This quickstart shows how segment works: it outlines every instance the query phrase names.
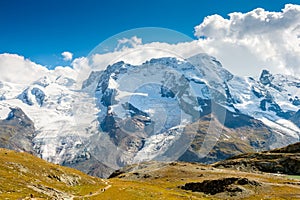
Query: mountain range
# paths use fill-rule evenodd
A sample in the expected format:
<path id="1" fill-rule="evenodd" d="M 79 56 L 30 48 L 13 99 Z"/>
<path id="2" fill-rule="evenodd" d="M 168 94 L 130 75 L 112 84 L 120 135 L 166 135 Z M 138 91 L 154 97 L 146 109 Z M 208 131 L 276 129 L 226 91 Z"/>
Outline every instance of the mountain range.
<path id="1" fill-rule="evenodd" d="M 229 73 L 216 58 L 205 54 L 199 54 L 187 59 L 167 58 L 152 59 L 140 65 L 132 65 L 128 63 L 120 62 L 110 65 L 103 71 L 91 70 L 90 74 L 79 89 L 75 87 L 79 80 L 66 74 L 57 77 L 46 75 L 29 84 L 24 84 L 0 81 L 0 147 L 29 152 L 50 162 L 76 168 L 92 175 L 107 177 L 116 169 L 131 164 L 154 160 L 159 161 L 179 161 L 213 163 L 238 154 L 262 151 L 285 146 L 299 141 L 300 129 L 300 101 L 299 97 L 300 79 L 287 75 L 273 74 L 266 70 L 262 71 L 260 77 L 242 77 Z"/>

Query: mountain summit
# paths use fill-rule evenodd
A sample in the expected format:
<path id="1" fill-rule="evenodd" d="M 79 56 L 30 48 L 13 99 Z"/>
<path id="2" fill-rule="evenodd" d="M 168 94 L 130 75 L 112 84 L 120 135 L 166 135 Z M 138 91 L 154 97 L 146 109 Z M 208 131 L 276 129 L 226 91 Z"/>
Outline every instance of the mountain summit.
<path id="1" fill-rule="evenodd" d="M 152 59 L 140 65 L 133 65 L 121 62 L 110 65 L 103 71 L 92 71 L 80 90 L 74 90 L 76 80 L 66 76 L 52 77 L 45 77 L 28 85 L 23 85 L 6 82 L 1 82 L 0 87 L 1 124 L 6 122 L 8 117 L 7 108 L 19 109 L 26 118 L 32 120 L 33 134 L 25 139 L 30 141 L 35 153 L 48 161 L 78 168 L 90 174 L 101 176 L 108 176 L 110 172 L 125 165 L 143 161 L 158 160 L 169 161 L 178 160 L 202 162 L 209 163 L 221 160 L 240 153 L 261 151 L 284 146 L 299 141 L 299 102 L 297 93 L 300 83 L 299 79 L 291 76 L 279 75 L 273 75 L 268 71 L 264 70 L 258 80 L 251 77 L 240 77 L 234 75 L 224 68 L 217 59 L 206 54 L 199 54 L 185 60 L 170 57 L 164 58 Z M 14 149 L 14 145 L 8 147 Z"/>

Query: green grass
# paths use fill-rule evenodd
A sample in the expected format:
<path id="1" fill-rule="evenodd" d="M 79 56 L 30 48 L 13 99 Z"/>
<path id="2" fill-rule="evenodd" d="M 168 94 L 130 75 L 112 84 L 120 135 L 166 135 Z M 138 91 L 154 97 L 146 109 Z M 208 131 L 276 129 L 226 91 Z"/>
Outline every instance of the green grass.
<path id="1" fill-rule="evenodd" d="M 289 175 L 286 177 L 293 179 L 299 179 L 300 181 L 300 175 Z"/>

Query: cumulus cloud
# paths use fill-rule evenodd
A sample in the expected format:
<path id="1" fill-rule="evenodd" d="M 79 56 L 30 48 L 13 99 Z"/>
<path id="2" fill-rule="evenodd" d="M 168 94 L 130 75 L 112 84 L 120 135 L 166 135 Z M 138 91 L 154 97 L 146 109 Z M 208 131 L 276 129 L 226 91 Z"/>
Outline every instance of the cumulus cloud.
<path id="1" fill-rule="evenodd" d="M 81 58 L 77 58 L 72 61 L 71 65 L 76 75 L 76 79 L 78 87 L 81 88 L 81 85 L 83 81 L 87 79 L 90 74 L 92 70 L 95 70 L 90 66 L 89 61 L 90 60 L 86 57 L 79 57 Z"/>
<path id="2" fill-rule="evenodd" d="M 73 54 L 70 52 L 66 51 L 61 54 L 63 56 L 63 60 L 66 61 L 71 61 L 73 58 Z"/>
<path id="3" fill-rule="evenodd" d="M 235 74 L 251 76 L 258 75 L 263 68 L 268 68 L 274 73 L 284 73 L 296 75 L 300 75 L 300 6 L 296 5 L 287 4 L 281 12 L 269 12 L 259 8 L 247 13 L 230 13 L 228 20 L 218 15 L 207 16 L 202 23 L 195 27 L 195 34 L 199 39 L 193 40 L 189 42 L 183 42 L 176 44 L 171 44 L 159 42 L 155 42 L 143 44 L 142 39 L 135 36 L 130 38 L 123 38 L 118 40 L 117 45 L 114 52 L 98 54 L 92 54 L 87 57 L 77 58 L 73 60 L 73 55 L 69 52 L 63 52 L 62 55 L 65 60 L 72 61 L 69 67 L 56 67 L 55 70 L 50 70 L 27 59 L 21 56 L 12 54 L 0 54 L 0 80 L 18 83 L 30 83 L 45 75 L 53 77 L 61 75 L 77 80 L 79 85 L 83 80 L 87 78 L 92 70 L 103 70 L 109 65 L 119 61 L 137 65 L 153 58 L 168 57 L 187 58 L 199 53 L 207 53 L 215 57 L 220 60 L 224 67 L 228 69 Z"/>
<path id="4" fill-rule="evenodd" d="M 200 39 L 190 42 L 171 44 L 156 42 L 142 45 L 142 41 L 135 37 L 131 38 L 124 38 L 120 40 L 117 47 L 114 52 L 103 54 L 96 54 L 91 58 L 93 65 L 103 69 L 108 65 L 121 60 L 131 64 L 140 64 L 152 58 L 171 56 L 181 58 L 185 58 L 203 52 L 216 57 L 225 67 L 235 74 L 249 76 L 258 76 L 262 69 L 266 68 L 275 73 L 295 74 L 300 75 L 300 7 L 299 5 L 288 4 L 279 12 L 270 12 L 260 8 L 255 9 L 247 13 L 230 13 L 228 20 L 218 15 L 207 16 L 202 23 L 195 27 L 195 36 Z M 127 44 L 125 48 L 121 48 L 123 44 Z"/>
<path id="5" fill-rule="evenodd" d="M 50 70 L 43 66 L 35 63 L 27 59 L 22 56 L 15 54 L 11 54 L 5 53 L 0 55 L 0 81 L 13 83 L 18 84 L 25 87 L 42 78 L 47 77 L 52 81 L 55 82 L 58 77 L 63 77 L 75 80 L 78 78 L 79 70 L 76 70 L 68 66 L 57 66 L 54 70 Z"/>
<path id="6" fill-rule="evenodd" d="M 46 74 L 48 70 L 44 67 L 33 62 L 21 56 L 14 54 L 10 54 L 4 53 L 6 54 L 0 54 L 0 80 L 3 81 L 8 82 L 12 82 L 18 84 L 28 84 L 38 79 L 44 75 L 42 74 Z"/>
<path id="7" fill-rule="evenodd" d="M 202 23 L 195 27 L 195 36 L 208 39 L 203 40 L 202 46 L 207 49 L 207 52 L 219 58 L 227 68 L 231 69 L 233 72 L 244 75 L 257 73 L 261 68 L 267 68 L 278 73 L 300 74 L 300 5 L 287 4 L 281 12 L 270 12 L 260 8 L 254 10 L 247 13 L 243 13 L 237 12 L 229 14 L 229 19 L 225 19 L 218 15 L 207 16 Z"/>

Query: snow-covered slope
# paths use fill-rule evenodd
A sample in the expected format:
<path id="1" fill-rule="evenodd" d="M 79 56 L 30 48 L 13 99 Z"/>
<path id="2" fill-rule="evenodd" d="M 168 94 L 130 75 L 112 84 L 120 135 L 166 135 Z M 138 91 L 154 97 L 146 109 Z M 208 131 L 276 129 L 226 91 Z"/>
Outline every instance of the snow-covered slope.
<path id="1" fill-rule="evenodd" d="M 68 77 L 58 76 L 60 77 L 46 76 L 35 81 L 30 85 L 15 84 L 6 82 L 2 82 L 2 88 L 0 89 L 0 93 L 3 97 L 2 101 L 0 101 L 1 113 L 1 119 L 4 119 L 8 116 L 6 115 L 8 107 L 18 107 L 22 109 L 29 118 L 33 120 L 37 135 L 33 140 L 35 150 L 42 158 L 55 163 L 63 163 L 72 162 L 77 157 L 88 157 L 87 153 L 83 151 L 83 142 L 88 136 L 89 132 L 97 129 L 97 124 L 95 115 L 92 113 L 97 113 L 97 109 L 92 104 L 89 109 L 84 111 L 77 109 L 81 106 L 83 99 L 88 98 L 86 94 L 79 91 L 74 90 L 75 80 Z M 90 113 L 82 118 L 85 124 L 89 124 L 90 129 L 87 132 L 85 127 L 80 126 L 82 122 L 77 118 L 73 117 L 77 114 L 82 117 L 85 113 Z"/>
<path id="2" fill-rule="evenodd" d="M 33 141 L 35 152 L 44 159 L 56 163 L 70 165 L 91 160 L 101 162 L 112 168 L 117 168 L 126 164 L 154 159 L 161 160 L 171 160 L 178 159 L 190 146 L 193 141 L 198 130 L 190 134 L 185 134 L 185 126 L 194 123 L 206 115 L 212 113 L 217 116 L 219 123 L 225 126 L 226 116 L 230 111 L 231 123 L 236 123 L 244 116 L 262 121 L 265 125 L 265 129 L 274 130 L 269 141 L 265 142 L 264 148 L 271 147 L 270 141 L 274 141 L 274 147 L 282 146 L 299 140 L 300 131 L 298 122 L 300 105 L 299 95 L 300 80 L 292 76 L 274 75 L 264 69 L 259 79 L 235 76 L 222 67 L 221 63 L 214 58 L 205 54 L 198 54 L 186 60 L 179 60 L 175 58 L 165 58 L 153 59 L 137 66 L 119 62 L 107 67 L 104 71 L 91 72 L 90 77 L 83 82 L 82 89 L 78 90 L 75 76 L 47 74 L 29 84 L 12 83 L 0 80 L 0 120 L 5 120 L 10 112 L 9 107 L 19 107 L 34 123 L 36 133 Z M 210 123 L 207 132 L 214 132 L 216 142 L 222 133 L 221 126 Z M 248 136 L 243 135 L 241 141 Z M 209 144 L 214 145 L 210 139 Z"/>
<path id="3" fill-rule="evenodd" d="M 177 146 L 175 142 L 183 139 L 184 126 L 198 120 L 202 116 L 211 112 L 217 114 L 218 120 L 224 124 L 228 117 L 226 110 L 235 113 L 237 125 L 241 114 L 245 114 L 261 121 L 274 130 L 273 136 L 266 143 L 268 148 L 281 146 L 288 143 L 299 141 L 299 128 L 289 120 L 299 108 L 293 101 L 287 98 L 293 94 L 296 100 L 298 79 L 291 77 L 286 77 L 286 82 L 274 79 L 272 84 L 263 80 L 266 75 L 273 76 L 266 71 L 262 71 L 262 76 L 258 81 L 252 78 L 235 76 L 222 67 L 220 63 L 214 58 L 205 54 L 200 54 L 185 60 L 179 60 L 172 58 L 153 59 L 138 66 L 131 65 L 121 62 L 111 65 L 104 71 L 100 73 L 96 89 L 97 106 L 100 110 L 98 117 L 102 134 L 109 135 L 111 142 L 110 147 L 117 155 L 107 153 L 110 157 L 114 157 L 121 165 L 151 159 L 165 160 L 178 158 L 180 154 L 186 151 L 193 139 L 194 135 Z M 223 132 L 218 127 L 211 125 L 210 129 L 216 132 Z M 108 162 L 102 155 L 97 159 Z M 216 103 L 220 105 L 225 109 L 212 105 Z M 88 82 L 95 79 L 93 74 Z M 115 165 L 115 160 L 108 164 Z M 171 148 L 175 145 L 176 150 Z M 279 89 L 282 93 L 278 95 Z M 246 135 L 240 138 L 247 138 Z"/>
<path id="4" fill-rule="evenodd" d="M 235 102 L 234 107 L 243 113 L 251 116 L 262 121 L 273 128 L 284 130 L 284 132 L 293 136 L 294 137 L 299 139 L 299 128 L 290 121 L 288 120 L 300 109 L 299 105 L 298 97 L 300 94 L 300 79 L 291 76 L 277 75 L 272 75 L 267 70 L 263 70 L 259 80 L 255 80 L 250 77 L 243 78 L 235 76 L 233 79 L 228 82 L 230 92 Z"/>

